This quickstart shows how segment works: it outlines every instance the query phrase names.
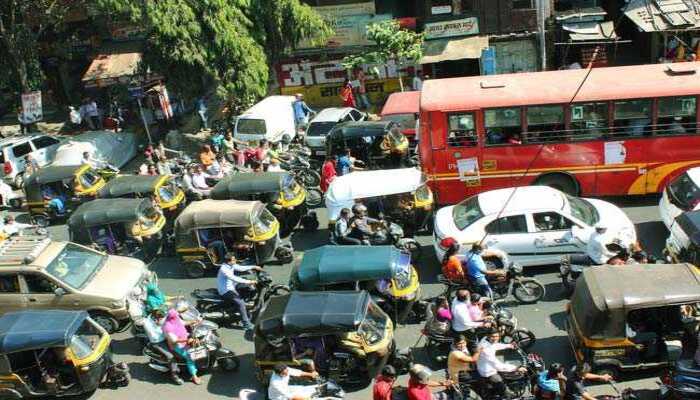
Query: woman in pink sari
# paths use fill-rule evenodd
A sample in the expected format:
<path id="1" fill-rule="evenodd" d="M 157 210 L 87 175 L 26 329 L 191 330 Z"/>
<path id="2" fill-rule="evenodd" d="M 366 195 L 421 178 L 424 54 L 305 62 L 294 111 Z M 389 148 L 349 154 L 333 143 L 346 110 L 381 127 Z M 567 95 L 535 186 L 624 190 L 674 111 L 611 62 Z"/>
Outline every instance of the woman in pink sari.
<path id="1" fill-rule="evenodd" d="M 165 322 L 162 329 L 171 350 L 184 360 L 187 368 L 192 377 L 192 381 L 197 385 L 201 384 L 201 380 L 197 375 L 197 367 L 187 351 L 188 345 L 192 343 L 193 339 L 189 338 L 189 334 L 177 311 L 171 308 L 168 312 Z"/>

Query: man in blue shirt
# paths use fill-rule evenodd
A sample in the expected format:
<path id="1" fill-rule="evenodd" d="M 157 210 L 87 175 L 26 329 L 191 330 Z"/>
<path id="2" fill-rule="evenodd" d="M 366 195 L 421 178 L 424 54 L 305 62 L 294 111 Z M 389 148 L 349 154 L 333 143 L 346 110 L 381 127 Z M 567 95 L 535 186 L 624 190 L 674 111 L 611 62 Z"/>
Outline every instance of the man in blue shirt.
<path id="1" fill-rule="evenodd" d="M 487 277 L 497 277 L 505 275 L 505 271 L 499 270 L 488 270 L 483 259 L 483 255 L 489 256 L 497 256 L 496 253 L 490 252 L 483 254 L 483 249 L 482 245 L 478 243 L 474 243 L 470 251 L 465 256 L 463 263 L 463 268 L 466 269 L 468 277 L 475 287 L 476 291 L 480 293 L 483 296 L 488 296 L 493 299 L 493 293 L 488 282 Z"/>
<path id="2" fill-rule="evenodd" d="M 296 94 L 296 99 L 293 103 L 293 107 L 296 126 L 299 127 L 308 123 L 308 118 L 309 114 L 313 113 L 314 111 L 308 107 L 306 103 L 303 100 L 303 95 L 300 93 Z"/>
<path id="3" fill-rule="evenodd" d="M 262 268 L 258 266 L 242 266 L 237 263 L 236 257 L 233 254 L 227 253 L 217 275 L 217 288 L 219 295 L 227 301 L 233 304 L 237 309 L 241 319 L 242 325 L 245 330 L 251 330 L 255 327 L 251 322 L 246 307 L 245 302 L 242 298 L 242 292 L 251 290 L 257 282 L 254 280 L 248 280 L 239 275 L 252 270 L 262 271 Z"/>
<path id="4" fill-rule="evenodd" d="M 348 148 L 346 148 L 341 156 L 337 159 L 336 170 L 338 176 L 342 176 L 347 174 L 355 170 L 363 170 L 355 165 L 355 159 L 351 155 L 351 150 Z"/>

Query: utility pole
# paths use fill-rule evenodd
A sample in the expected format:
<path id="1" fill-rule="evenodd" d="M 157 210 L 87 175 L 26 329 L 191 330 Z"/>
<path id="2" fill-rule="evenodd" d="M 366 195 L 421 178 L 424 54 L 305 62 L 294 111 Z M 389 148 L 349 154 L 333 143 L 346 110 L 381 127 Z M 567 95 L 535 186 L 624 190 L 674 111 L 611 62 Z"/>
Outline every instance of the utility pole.
<path id="1" fill-rule="evenodd" d="M 547 17 L 549 7 L 548 0 L 536 0 L 537 18 L 538 30 L 539 42 L 541 61 L 541 69 L 542 71 L 546 70 L 547 66 L 546 36 L 546 32 L 545 25 Z"/>

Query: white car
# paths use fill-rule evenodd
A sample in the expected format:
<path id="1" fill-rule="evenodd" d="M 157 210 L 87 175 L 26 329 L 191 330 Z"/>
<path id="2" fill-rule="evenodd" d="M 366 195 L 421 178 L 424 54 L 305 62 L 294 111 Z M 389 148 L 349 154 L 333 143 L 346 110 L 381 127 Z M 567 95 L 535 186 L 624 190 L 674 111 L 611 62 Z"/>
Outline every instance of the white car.
<path id="1" fill-rule="evenodd" d="M 26 156 L 30 154 L 39 166 L 44 166 L 53 161 L 57 149 L 60 143 L 60 138 L 52 136 L 34 134 L 36 135 L 11 137 L 0 140 L 0 162 L 3 166 L 2 170 L 4 182 L 17 188 L 21 188 L 24 180 L 24 173 L 26 165 Z"/>
<path id="2" fill-rule="evenodd" d="M 621 209 L 610 203 L 601 200 L 573 197 L 546 186 L 530 186 L 489 191 L 472 196 L 454 206 L 444 207 L 438 211 L 435 218 L 434 245 L 437 257 L 440 261 L 445 251 L 438 245 L 443 238 L 452 237 L 461 243 L 460 253 L 465 254 L 470 248 L 472 243 L 482 240 L 487 248 L 505 251 L 512 260 L 525 266 L 559 264 L 562 255 L 584 253 L 588 239 L 599 221 L 607 226 L 611 241 L 617 239 L 626 247 L 636 241 L 635 226 Z"/>
<path id="3" fill-rule="evenodd" d="M 700 183 L 700 167 L 696 167 L 688 170 L 670 181 L 666 188 L 663 191 L 659 206 L 661 218 L 667 228 L 671 229 L 676 217 L 685 211 L 691 211 L 700 209 L 700 188 L 697 183 Z"/>
<path id="4" fill-rule="evenodd" d="M 366 114 L 361 112 L 356 109 L 349 107 L 341 108 L 326 108 L 320 111 L 309 123 L 306 131 L 305 138 L 306 145 L 311 149 L 314 156 L 325 156 L 325 150 L 326 136 L 338 123 L 352 121 L 364 121 L 366 118 Z"/>

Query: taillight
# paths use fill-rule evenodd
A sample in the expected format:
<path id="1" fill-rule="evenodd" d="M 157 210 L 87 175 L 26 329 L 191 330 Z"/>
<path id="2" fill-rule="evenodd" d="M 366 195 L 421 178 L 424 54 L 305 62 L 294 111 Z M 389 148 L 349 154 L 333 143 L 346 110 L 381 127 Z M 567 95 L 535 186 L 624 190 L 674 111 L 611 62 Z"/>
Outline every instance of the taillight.
<path id="1" fill-rule="evenodd" d="M 6 161 L 3 166 L 4 173 L 6 174 L 6 175 L 11 173 L 12 171 L 12 166 L 10 162 L 8 161 Z"/>

